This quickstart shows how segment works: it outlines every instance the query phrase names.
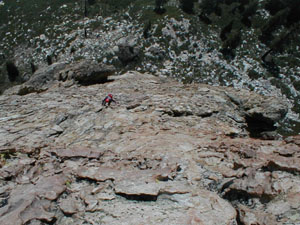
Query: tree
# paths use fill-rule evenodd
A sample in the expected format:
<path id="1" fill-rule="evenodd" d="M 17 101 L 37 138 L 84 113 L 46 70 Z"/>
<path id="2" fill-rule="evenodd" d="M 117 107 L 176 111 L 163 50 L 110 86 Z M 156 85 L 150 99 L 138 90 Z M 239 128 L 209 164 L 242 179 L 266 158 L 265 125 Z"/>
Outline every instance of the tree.
<path id="1" fill-rule="evenodd" d="M 271 34 L 278 26 L 283 25 L 288 15 L 290 10 L 289 8 L 286 8 L 279 11 L 267 21 L 267 22 L 261 29 L 263 39 L 265 39 L 264 37 L 268 38 L 269 36 L 270 38 Z"/>
<path id="2" fill-rule="evenodd" d="M 165 10 L 164 5 L 167 1 L 168 0 L 155 0 L 155 7 L 154 12 L 156 12 L 158 14 L 162 14 L 166 12 L 166 8 Z"/>
<path id="3" fill-rule="evenodd" d="M 87 7 L 87 0 L 84 0 L 84 17 L 87 17 L 88 16 Z"/>
<path id="4" fill-rule="evenodd" d="M 194 2 L 196 2 L 196 0 L 180 0 L 180 8 L 185 12 L 189 14 L 193 14 L 194 12 Z"/>
<path id="5" fill-rule="evenodd" d="M 46 58 L 47 64 L 50 65 L 54 62 L 52 62 L 52 57 L 49 55 L 47 55 Z"/>
<path id="6" fill-rule="evenodd" d="M 285 6 L 282 0 L 267 0 L 267 2 L 265 6 L 265 9 L 269 11 L 271 15 L 275 15 L 276 13 L 284 8 L 285 8 Z"/>
<path id="7" fill-rule="evenodd" d="M 245 9 L 242 15 L 242 23 L 248 27 L 251 27 L 252 24 L 250 18 L 251 17 L 256 13 L 258 6 L 258 2 L 256 0 L 252 1 L 246 8 L 245 6 Z"/>
<path id="8" fill-rule="evenodd" d="M 233 58 L 235 57 L 235 53 L 234 51 L 239 45 L 241 41 L 241 35 L 240 30 L 234 29 L 228 36 L 226 40 L 225 42 L 224 40 L 221 51 L 223 55 L 229 58 Z"/>
<path id="9" fill-rule="evenodd" d="M 199 6 L 202 11 L 205 15 L 209 15 L 217 10 L 215 9 L 217 8 L 219 3 L 218 0 L 202 0 L 202 1 Z"/>
<path id="10" fill-rule="evenodd" d="M 96 0 L 88 0 L 88 4 L 91 5 L 95 4 Z"/>
<path id="11" fill-rule="evenodd" d="M 227 38 L 227 34 L 231 32 L 233 23 L 233 20 L 221 30 L 220 37 L 222 41 L 225 41 Z"/>
<path id="12" fill-rule="evenodd" d="M 239 45 L 241 41 L 241 34 L 240 30 L 234 29 L 228 36 L 228 37 L 224 43 L 223 44 L 223 48 L 232 49 L 236 49 Z"/>
<path id="13" fill-rule="evenodd" d="M 150 20 L 145 24 L 144 28 L 143 35 L 146 40 L 149 36 L 149 32 L 151 29 L 151 21 Z"/>

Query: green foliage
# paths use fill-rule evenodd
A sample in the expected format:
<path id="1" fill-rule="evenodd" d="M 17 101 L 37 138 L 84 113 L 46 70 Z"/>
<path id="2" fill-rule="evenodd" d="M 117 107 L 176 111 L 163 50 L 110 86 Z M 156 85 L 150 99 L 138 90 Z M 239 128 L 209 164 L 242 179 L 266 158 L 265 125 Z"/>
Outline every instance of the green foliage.
<path id="1" fill-rule="evenodd" d="M 290 10 L 287 16 L 287 22 L 286 20 L 288 26 L 292 24 L 296 23 L 300 21 L 300 7 L 299 0 L 268 0 L 266 4 L 265 5 L 265 9 L 269 11 L 271 15 L 275 15 L 280 11 L 287 8 Z"/>
<path id="2" fill-rule="evenodd" d="M 267 41 L 267 39 L 271 39 L 269 37 L 271 36 L 272 32 L 276 29 L 281 25 L 283 25 L 285 21 L 290 10 L 288 8 L 284 8 L 286 9 L 281 10 L 278 12 L 267 21 L 265 25 L 261 28 L 262 38 L 263 41 Z"/>
<path id="3" fill-rule="evenodd" d="M 255 80 L 261 77 L 259 73 L 255 70 L 251 69 L 253 70 L 251 70 L 248 72 L 248 76 L 252 79 L 256 79 Z"/>
<path id="4" fill-rule="evenodd" d="M 227 34 L 231 32 L 233 23 L 234 22 L 233 19 L 230 23 L 223 28 L 222 29 L 220 35 L 221 40 L 224 41 L 227 39 Z"/>
<path id="5" fill-rule="evenodd" d="M 88 0 L 88 4 L 91 5 L 95 4 L 96 2 L 96 0 Z"/>
<path id="6" fill-rule="evenodd" d="M 233 29 L 231 33 L 228 35 L 227 39 L 223 42 L 221 51 L 224 56 L 228 59 L 233 59 L 235 56 L 235 52 L 234 50 L 240 45 L 241 39 L 241 34 L 240 30 L 234 29 Z"/>
<path id="7" fill-rule="evenodd" d="M 280 0 L 267 0 L 265 5 L 265 9 L 269 11 L 271 15 L 275 15 L 278 12 L 284 8 L 285 8 L 284 1 Z"/>
<path id="8" fill-rule="evenodd" d="M 168 0 L 155 0 L 155 7 L 154 12 L 156 12 L 158 14 L 162 14 L 166 12 L 166 9 L 164 8 L 164 4 L 167 3 Z"/>
<path id="9" fill-rule="evenodd" d="M 279 52 L 283 52 L 284 48 L 284 46 L 288 44 L 289 42 L 289 38 L 290 32 L 286 29 L 284 29 L 280 34 L 273 39 L 270 45 L 271 48 Z"/>
<path id="10" fill-rule="evenodd" d="M 255 1 L 251 1 L 251 3 L 245 7 L 245 9 L 242 14 L 242 23 L 248 27 L 251 27 L 252 24 L 250 18 L 251 17 L 255 14 L 258 8 L 258 4 L 257 0 L 253 0 Z"/>
<path id="11" fill-rule="evenodd" d="M 219 4 L 218 0 L 202 0 L 202 1 L 199 6 L 199 7 L 202 11 L 204 14 L 209 15 L 217 10 L 218 4 Z"/>
<path id="12" fill-rule="evenodd" d="M 228 36 L 228 37 L 224 43 L 223 44 L 223 48 L 230 49 L 236 49 L 239 45 L 241 41 L 241 34 L 240 30 L 234 29 L 236 30 L 232 30 L 232 31 Z"/>
<path id="13" fill-rule="evenodd" d="M 192 14 L 194 13 L 194 2 L 196 2 L 196 0 L 180 0 L 180 7 L 185 13 Z"/>
<path id="14" fill-rule="evenodd" d="M 145 22 L 143 33 L 144 38 L 147 39 L 149 36 L 149 32 L 151 29 L 151 21 L 149 20 L 146 24 Z"/>
<path id="15" fill-rule="evenodd" d="M 294 81 L 293 84 L 294 88 L 299 91 L 300 91 L 300 80 L 296 81 Z"/>

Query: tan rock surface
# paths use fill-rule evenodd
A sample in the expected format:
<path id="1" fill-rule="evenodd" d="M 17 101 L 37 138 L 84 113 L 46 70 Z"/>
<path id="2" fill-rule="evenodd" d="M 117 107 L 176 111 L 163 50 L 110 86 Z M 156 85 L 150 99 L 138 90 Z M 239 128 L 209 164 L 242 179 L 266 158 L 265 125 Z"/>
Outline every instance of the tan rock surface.
<path id="1" fill-rule="evenodd" d="M 300 149 L 297 136 L 284 140 L 269 141 L 249 138 L 247 126 L 256 119 L 274 123 L 283 117 L 287 109 L 286 105 L 279 100 L 272 97 L 263 97 L 248 91 L 198 84 L 184 85 L 167 78 L 132 72 L 114 77 L 112 82 L 87 86 L 73 86 L 66 88 L 64 83 L 56 83 L 45 92 L 28 94 L 24 96 L 12 95 L 0 95 L 0 148 L 1 160 L 0 175 L 0 224 L 35 224 L 39 221 L 46 221 L 56 224 L 175 224 L 181 225 L 188 224 L 266 224 L 268 220 L 275 224 L 297 224 L 299 216 L 299 191 Z M 101 107 L 101 101 L 108 93 L 112 93 L 117 102 L 110 107 Z M 284 210 L 279 209 L 282 204 Z"/>

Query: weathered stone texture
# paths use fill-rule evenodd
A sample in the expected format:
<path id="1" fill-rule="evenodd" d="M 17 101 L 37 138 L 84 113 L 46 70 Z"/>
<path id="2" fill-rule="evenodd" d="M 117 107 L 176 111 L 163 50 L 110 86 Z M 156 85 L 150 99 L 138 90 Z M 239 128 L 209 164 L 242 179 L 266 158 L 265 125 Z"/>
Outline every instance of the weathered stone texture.
<path id="1" fill-rule="evenodd" d="M 201 84 L 184 85 L 165 77 L 160 77 L 134 72 L 130 72 L 120 76 L 114 76 L 112 82 L 88 86 L 66 85 L 67 80 L 54 82 L 46 91 L 39 93 L 32 93 L 25 96 L 13 95 L 0 95 L 0 176 L 0 224 L 10 225 L 51 223 L 56 224 L 114 224 L 118 225 L 145 224 L 203 224 L 207 225 L 226 224 L 278 224 L 296 224 L 299 220 L 300 166 L 300 150 L 298 137 L 290 137 L 283 140 L 265 140 L 249 138 L 250 134 L 248 129 L 250 117 L 260 120 L 267 121 L 267 125 L 276 123 L 283 117 L 287 109 L 286 105 L 279 99 L 261 96 L 248 91 L 222 87 L 213 87 Z M 101 107 L 101 101 L 108 93 L 112 93 L 117 102 L 109 107 Z"/>

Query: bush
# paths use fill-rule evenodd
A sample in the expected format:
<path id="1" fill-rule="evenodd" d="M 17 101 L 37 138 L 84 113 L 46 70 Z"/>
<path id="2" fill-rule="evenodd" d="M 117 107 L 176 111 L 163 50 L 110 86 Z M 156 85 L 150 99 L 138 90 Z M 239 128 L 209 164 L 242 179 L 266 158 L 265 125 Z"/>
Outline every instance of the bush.
<path id="1" fill-rule="evenodd" d="M 262 35 L 268 35 L 274 31 L 278 26 L 283 25 L 285 21 L 290 10 L 287 8 L 284 9 L 276 13 L 276 15 L 272 16 L 262 28 L 261 31 L 262 31 Z"/>

